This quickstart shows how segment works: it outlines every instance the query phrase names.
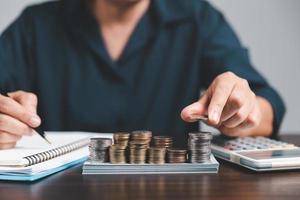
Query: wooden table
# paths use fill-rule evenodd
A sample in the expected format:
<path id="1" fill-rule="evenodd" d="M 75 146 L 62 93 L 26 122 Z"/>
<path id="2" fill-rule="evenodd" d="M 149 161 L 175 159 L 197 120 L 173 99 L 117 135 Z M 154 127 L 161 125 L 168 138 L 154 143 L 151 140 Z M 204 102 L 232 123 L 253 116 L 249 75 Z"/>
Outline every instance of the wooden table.
<path id="1" fill-rule="evenodd" d="M 262 173 L 256 173 L 233 164 L 219 160 L 220 162 L 220 169 L 218 174 L 180 175 L 85 175 L 81 175 L 81 166 L 77 166 L 36 182 L 30 183 L 22 183 L 3 181 L 0 182 L 0 199 L 3 200 L 11 199 L 16 200 L 30 199 L 37 200 L 62 200 L 70 199 L 75 200 L 80 199 L 84 200 L 93 199 L 97 200 L 108 199 L 135 199 L 139 200 L 146 199 L 153 199 L 157 200 L 164 199 L 181 199 L 185 200 L 192 199 L 225 199 L 232 200 L 236 199 L 240 200 L 255 199 L 300 199 L 300 170 Z M 281 138 L 285 141 L 300 145 L 300 136 L 288 135 Z"/>

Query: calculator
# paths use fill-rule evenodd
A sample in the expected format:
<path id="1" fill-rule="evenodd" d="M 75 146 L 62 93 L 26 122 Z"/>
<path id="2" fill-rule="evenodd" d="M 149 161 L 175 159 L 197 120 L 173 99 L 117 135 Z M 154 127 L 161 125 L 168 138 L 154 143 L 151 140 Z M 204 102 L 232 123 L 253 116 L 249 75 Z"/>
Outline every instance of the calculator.
<path id="1" fill-rule="evenodd" d="M 264 137 L 252 137 L 236 138 L 232 138 L 222 135 L 215 135 L 213 138 L 211 148 L 213 154 L 217 157 L 237 164 L 252 170 L 257 171 L 287 170 L 290 169 L 300 169 L 300 148 L 296 145 L 277 140 Z"/>

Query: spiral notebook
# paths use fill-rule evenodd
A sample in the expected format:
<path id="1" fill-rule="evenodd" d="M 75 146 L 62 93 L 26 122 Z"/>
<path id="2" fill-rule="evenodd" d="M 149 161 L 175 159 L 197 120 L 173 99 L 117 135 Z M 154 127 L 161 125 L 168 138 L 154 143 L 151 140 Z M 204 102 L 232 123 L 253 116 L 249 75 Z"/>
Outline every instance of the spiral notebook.
<path id="1" fill-rule="evenodd" d="M 31 136 L 25 136 L 19 141 L 14 149 L 4 150 L 0 150 L 0 180 L 32 181 L 39 179 L 85 161 L 88 155 L 88 151 L 87 146 L 89 142 L 89 138 L 95 136 L 107 137 L 111 138 L 111 134 L 100 134 L 81 132 L 46 132 L 45 134 L 47 138 L 51 143 L 51 145 L 46 142 L 41 136 L 36 133 Z"/>

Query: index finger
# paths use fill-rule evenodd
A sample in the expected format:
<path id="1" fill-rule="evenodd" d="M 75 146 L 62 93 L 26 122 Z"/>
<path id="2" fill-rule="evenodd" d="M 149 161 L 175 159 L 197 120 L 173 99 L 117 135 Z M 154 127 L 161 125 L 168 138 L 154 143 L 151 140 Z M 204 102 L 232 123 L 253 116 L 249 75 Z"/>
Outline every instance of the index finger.
<path id="1" fill-rule="evenodd" d="M 208 113 L 209 123 L 216 125 L 219 123 L 222 112 L 231 93 L 234 87 L 234 83 L 230 81 L 223 81 L 216 85 L 214 89 L 211 93 L 211 100 L 208 107 Z"/>
<path id="2" fill-rule="evenodd" d="M 184 108 L 181 113 L 181 118 L 185 121 L 190 122 L 194 122 L 200 120 L 200 118 L 203 118 L 207 113 L 207 108 L 208 98 L 206 94 L 205 95 L 201 97 L 198 101 Z"/>
<path id="3" fill-rule="evenodd" d="M 29 112 L 18 103 L 12 99 L 8 97 L 1 95 L 0 96 L 0 112 L 8 115 L 23 122 L 31 127 L 36 127 L 40 125 L 41 121 L 39 117 Z"/>

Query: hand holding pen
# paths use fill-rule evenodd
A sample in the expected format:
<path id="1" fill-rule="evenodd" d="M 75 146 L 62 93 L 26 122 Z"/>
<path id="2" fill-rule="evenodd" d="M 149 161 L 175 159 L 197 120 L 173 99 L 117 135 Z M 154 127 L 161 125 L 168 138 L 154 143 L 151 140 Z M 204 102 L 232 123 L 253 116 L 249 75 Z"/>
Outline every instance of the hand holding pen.
<path id="1" fill-rule="evenodd" d="M 8 93 L 6 97 L 6 95 L 0 95 L 0 149 L 5 149 L 12 148 L 16 145 L 17 141 L 21 139 L 25 135 L 31 135 L 34 129 L 40 126 L 41 122 L 40 118 L 37 114 L 37 104 L 38 102 L 35 94 L 22 91 L 15 91 L 17 92 Z"/>

